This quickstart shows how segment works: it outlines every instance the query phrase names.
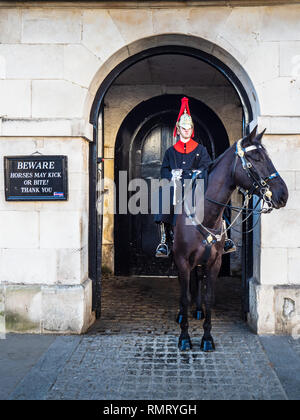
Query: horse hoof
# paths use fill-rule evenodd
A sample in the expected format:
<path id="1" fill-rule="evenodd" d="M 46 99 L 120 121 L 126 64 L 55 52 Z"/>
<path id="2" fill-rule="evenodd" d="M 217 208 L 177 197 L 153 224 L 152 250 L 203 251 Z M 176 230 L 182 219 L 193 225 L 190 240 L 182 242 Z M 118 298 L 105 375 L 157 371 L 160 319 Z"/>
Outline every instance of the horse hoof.
<path id="1" fill-rule="evenodd" d="M 181 323 L 183 319 L 183 315 L 179 313 L 176 318 L 176 322 L 179 324 L 181 324 Z"/>
<path id="2" fill-rule="evenodd" d="M 208 340 L 202 339 L 201 343 L 201 347 L 200 347 L 202 351 L 207 352 L 211 352 L 215 350 L 215 347 L 213 339 L 212 338 Z"/>
<path id="3" fill-rule="evenodd" d="M 204 314 L 202 310 L 196 310 L 193 315 L 195 319 L 200 320 L 204 319 L 205 318 Z"/>
<path id="4" fill-rule="evenodd" d="M 187 339 L 183 339 L 179 341 L 179 345 L 178 346 L 181 351 L 191 350 L 192 348 L 191 340 L 189 338 Z"/>

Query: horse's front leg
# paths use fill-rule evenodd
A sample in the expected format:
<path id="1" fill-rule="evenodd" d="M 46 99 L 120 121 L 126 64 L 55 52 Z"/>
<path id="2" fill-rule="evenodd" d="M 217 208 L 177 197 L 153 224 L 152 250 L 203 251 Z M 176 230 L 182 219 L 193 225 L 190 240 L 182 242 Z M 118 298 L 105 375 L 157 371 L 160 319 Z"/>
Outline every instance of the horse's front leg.
<path id="1" fill-rule="evenodd" d="M 188 263 L 182 263 L 178 268 L 178 272 L 181 292 L 180 297 L 180 310 L 179 317 L 180 317 L 179 321 L 181 332 L 178 345 L 180 350 L 188 350 L 192 348 L 192 344 L 188 332 L 188 309 L 191 302 L 190 283 L 190 273 L 191 271 Z"/>
<path id="2" fill-rule="evenodd" d="M 201 343 L 201 350 L 206 352 L 215 351 L 215 346 L 214 341 L 211 335 L 211 330 L 212 326 L 211 319 L 211 310 L 214 300 L 214 284 L 220 269 L 221 263 L 221 256 L 216 262 L 212 268 L 208 269 L 204 268 L 204 274 L 203 279 L 205 283 L 206 288 L 204 302 L 205 300 L 205 318 L 203 326 L 204 334 Z"/>

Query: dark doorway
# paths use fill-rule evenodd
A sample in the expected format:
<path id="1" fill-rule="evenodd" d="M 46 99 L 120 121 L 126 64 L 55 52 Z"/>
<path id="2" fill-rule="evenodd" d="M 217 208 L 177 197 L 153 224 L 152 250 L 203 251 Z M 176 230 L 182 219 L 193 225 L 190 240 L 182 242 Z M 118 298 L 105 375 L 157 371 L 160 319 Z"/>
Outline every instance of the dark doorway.
<path id="1" fill-rule="evenodd" d="M 128 181 L 137 178 L 143 178 L 149 185 L 152 178 L 160 178 L 160 168 L 164 154 L 167 148 L 173 145 L 173 132 L 179 109 L 182 95 L 163 95 L 141 103 L 130 112 L 122 123 L 117 136 L 115 154 L 115 179 L 118 197 L 118 177 L 119 171 L 128 171 Z M 158 229 L 154 222 L 152 214 L 122 215 L 116 214 L 115 219 L 115 232 L 114 236 L 115 250 L 115 275 L 176 275 L 176 271 L 170 267 L 170 261 L 153 257 L 159 240 L 159 234 Z M 229 146 L 229 140 L 225 129 L 221 121 L 215 113 L 202 102 L 193 98 L 189 98 L 191 111 L 195 127 L 195 139 L 206 147 L 212 159 L 223 153 Z M 220 275 L 230 275 L 230 259 L 227 254 L 224 259 Z"/>
<path id="2" fill-rule="evenodd" d="M 89 120 L 93 127 L 93 141 L 89 146 L 89 256 L 88 260 L 89 268 L 89 276 L 93 284 L 93 300 L 92 307 L 99 319 L 101 310 L 102 278 L 101 274 L 102 254 L 102 235 L 103 217 L 97 213 L 97 204 L 100 194 L 97 187 L 98 174 L 100 170 L 103 178 L 105 175 L 101 159 L 104 155 L 104 142 L 99 143 L 99 117 L 101 112 L 103 121 L 104 98 L 114 81 L 125 71 L 146 58 L 153 57 L 159 55 L 172 54 L 193 57 L 208 64 L 223 74 L 238 94 L 243 108 L 242 125 L 242 136 L 250 133 L 250 125 L 255 123 L 259 108 L 255 90 L 250 80 L 242 68 L 236 72 L 242 74 L 238 77 L 232 69 L 238 69 L 235 59 L 229 57 L 232 68 L 212 54 L 206 52 L 201 49 L 192 47 L 186 41 L 182 45 L 182 38 L 194 38 L 189 36 L 177 35 L 171 36 L 179 39 L 177 44 L 160 45 L 137 52 L 122 61 L 108 73 L 97 90 L 91 109 Z M 251 275 L 243 269 L 243 279 L 242 283 L 244 300 L 243 313 L 249 312 L 249 281 L 253 273 L 252 269 L 254 262 L 258 266 L 260 259 L 259 252 L 252 253 L 247 251 L 252 242 L 252 232 L 248 235 L 248 245 L 243 240 L 243 267 L 248 267 Z M 154 37 L 155 46 L 159 37 Z M 256 230 L 256 234 L 259 235 L 259 226 Z M 117 249 L 117 253 L 121 250 Z"/>

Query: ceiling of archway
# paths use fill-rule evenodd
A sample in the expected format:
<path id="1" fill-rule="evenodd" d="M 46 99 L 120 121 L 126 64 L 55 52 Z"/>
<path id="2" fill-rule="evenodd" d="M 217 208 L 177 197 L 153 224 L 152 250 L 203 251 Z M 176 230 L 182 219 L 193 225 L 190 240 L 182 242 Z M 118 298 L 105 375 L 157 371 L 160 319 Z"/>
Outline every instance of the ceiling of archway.
<path id="1" fill-rule="evenodd" d="M 202 86 L 231 86 L 227 79 L 221 73 L 211 66 L 204 62 L 189 56 L 170 54 L 154 56 L 141 61 L 128 69 L 124 72 L 116 79 L 115 84 L 121 85 L 154 84 L 176 85 L 187 86 L 185 85 Z"/>

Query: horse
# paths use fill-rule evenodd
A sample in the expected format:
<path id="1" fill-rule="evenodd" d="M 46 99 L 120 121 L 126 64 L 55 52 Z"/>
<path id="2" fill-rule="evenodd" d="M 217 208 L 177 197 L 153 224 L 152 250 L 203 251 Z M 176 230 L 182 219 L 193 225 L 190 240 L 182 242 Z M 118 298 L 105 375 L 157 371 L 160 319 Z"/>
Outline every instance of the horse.
<path id="1" fill-rule="evenodd" d="M 204 318 L 203 328 L 204 332 L 201 342 L 201 350 L 207 352 L 215 350 L 215 345 L 211 333 L 212 324 L 211 319 L 211 311 L 214 295 L 214 284 L 220 271 L 225 237 L 224 238 L 223 214 L 232 194 L 236 188 L 243 189 L 247 201 L 252 195 L 256 195 L 264 204 L 262 212 L 267 213 L 285 206 L 288 199 L 288 190 L 286 184 L 275 168 L 265 148 L 261 142 L 265 130 L 257 135 L 257 125 L 251 133 L 236 142 L 208 166 L 208 181 L 204 199 L 204 217 L 202 223 L 195 222 L 183 204 L 182 214 L 178 214 L 176 224 L 174 228 L 173 259 L 178 272 L 180 287 L 180 306 L 177 321 L 180 325 L 181 331 L 178 344 L 180 350 L 188 350 L 192 348 L 192 343 L 188 331 L 188 309 L 192 299 L 191 292 L 191 272 L 200 265 L 202 269 L 197 281 L 196 302 L 196 318 L 200 319 Z M 202 301 L 201 286 L 202 282 L 205 287 L 204 298 L 205 316 L 202 312 Z"/>

